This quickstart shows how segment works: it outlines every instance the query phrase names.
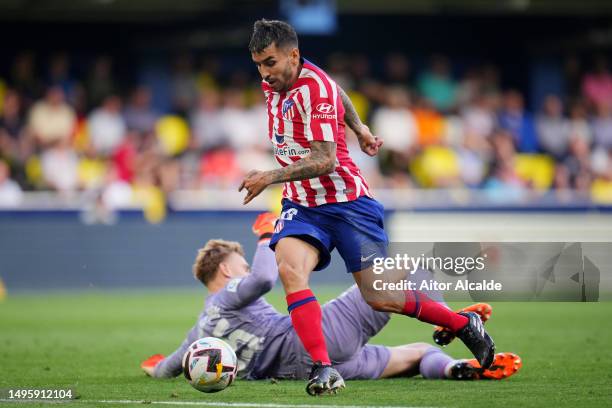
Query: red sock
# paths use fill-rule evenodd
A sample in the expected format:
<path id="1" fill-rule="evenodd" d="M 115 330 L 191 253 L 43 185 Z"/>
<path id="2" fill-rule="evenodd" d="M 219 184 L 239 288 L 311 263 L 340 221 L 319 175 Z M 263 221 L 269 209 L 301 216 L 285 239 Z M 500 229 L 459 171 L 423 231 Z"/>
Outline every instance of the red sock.
<path id="1" fill-rule="evenodd" d="M 431 299 L 423 292 L 415 291 L 405 291 L 406 300 L 403 310 L 403 314 L 416 318 L 421 321 L 433 324 L 447 328 L 454 332 L 458 331 L 468 323 L 468 318 L 453 311 L 441 304 Z"/>
<path id="2" fill-rule="evenodd" d="M 324 364 L 331 364 L 327 350 L 322 328 L 322 315 L 321 308 L 314 295 L 310 289 L 306 289 L 286 295 L 288 308 L 293 326 L 301 341 L 306 350 L 312 358 L 313 362 L 320 361 Z"/>

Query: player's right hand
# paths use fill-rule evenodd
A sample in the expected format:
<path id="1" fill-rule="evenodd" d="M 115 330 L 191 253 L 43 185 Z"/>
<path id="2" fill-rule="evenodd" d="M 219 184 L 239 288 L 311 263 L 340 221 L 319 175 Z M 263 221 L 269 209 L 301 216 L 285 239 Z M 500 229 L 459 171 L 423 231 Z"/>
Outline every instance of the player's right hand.
<path id="1" fill-rule="evenodd" d="M 383 145 L 383 140 L 373 135 L 367 125 L 363 124 L 361 130 L 357 136 L 359 141 L 360 147 L 362 151 L 370 156 L 375 156 L 378 152 L 379 148 Z"/>
<path id="2" fill-rule="evenodd" d="M 154 370 L 156 365 L 165 358 L 165 356 L 161 354 L 156 354 L 151 356 L 142 362 L 140 366 L 147 375 L 153 377 L 154 375 Z"/>
<path id="3" fill-rule="evenodd" d="M 240 193 L 243 189 L 247 189 L 247 195 L 244 199 L 243 204 L 244 205 L 248 204 L 251 200 L 260 194 L 267 186 L 271 184 L 271 181 L 269 177 L 270 172 L 266 172 L 257 170 L 252 170 L 247 173 L 238 190 Z"/>
<path id="4" fill-rule="evenodd" d="M 276 221 L 278 217 L 274 214 L 270 212 L 266 212 L 258 215 L 252 226 L 253 233 L 261 239 L 268 237 L 268 238 L 274 233 L 274 229 Z"/>

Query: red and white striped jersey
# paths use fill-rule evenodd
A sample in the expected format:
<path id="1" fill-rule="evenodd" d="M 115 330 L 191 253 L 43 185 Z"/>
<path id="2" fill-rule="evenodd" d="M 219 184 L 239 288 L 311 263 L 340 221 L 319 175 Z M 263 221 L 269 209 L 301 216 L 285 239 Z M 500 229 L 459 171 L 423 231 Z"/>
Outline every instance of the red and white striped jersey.
<path id="1" fill-rule="evenodd" d="M 352 201 L 364 195 L 370 196 L 368 185 L 349 155 L 345 139 L 344 107 L 338 93 L 337 85 L 323 70 L 304 59 L 299 78 L 288 91 L 279 93 L 272 90 L 268 83 L 262 80 L 262 88 L 266 97 L 268 116 L 269 137 L 273 145 L 276 160 L 283 167 L 300 160 L 310 154 L 310 142 L 315 141 L 336 142 L 336 156 L 335 169 L 330 174 L 309 179 L 285 183 L 282 196 L 298 204 L 311 207 L 332 203 Z"/>

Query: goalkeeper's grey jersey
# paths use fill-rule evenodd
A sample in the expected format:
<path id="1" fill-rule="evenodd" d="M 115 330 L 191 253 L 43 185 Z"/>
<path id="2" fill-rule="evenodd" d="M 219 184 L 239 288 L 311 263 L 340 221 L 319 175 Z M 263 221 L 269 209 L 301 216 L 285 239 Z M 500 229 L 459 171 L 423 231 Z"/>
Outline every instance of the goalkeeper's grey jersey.
<path id="1" fill-rule="evenodd" d="M 182 370 L 181 364 L 183 355 L 192 342 L 203 337 L 211 336 L 223 339 L 235 350 L 238 358 L 239 376 L 250 378 L 266 378 L 268 372 L 277 371 L 278 356 L 281 350 L 293 350 L 298 345 L 294 344 L 296 337 L 288 334 L 292 331 L 290 316 L 280 314 L 277 310 L 264 300 L 262 296 L 270 290 L 276 281 L 278 273 L 274 254 L 264 242 L 257 246 L 250 273 L 247 277 L 230 280 L 223 290 L 207 297 L 203 311 L 179 348 L 156 366 L 155 377 L 170 377 L 179 375 Z"/>
<path id="2" fill-rule="evenodd" d="M 170 377 L 180 375 L 182 358 L 189 345 L 197 339 L 208 336 L 218 337 L 229 343 L 236 352 L 238 358 L 239 376 L 251 379 L 274 378 L 307 378 L 312 362 L 292 327 L 290 317 L 278 312 L 261 297 L 273 287 L 278 275 L 274 253 L 263 243 L 257 247 L 252 264 L 252 272 L 246 277 L 229 281 L 225 288 L 206 299 L 204 310 L 180 347 L 156 366 L 154 376 L 159 377 Z M 322 307 L 324 333 L 330 357 L 344 379 L 362 379 L 379 378 L 388 363 L 390 353 L 386 347 L 366 344 L 370 338 L 378 333 L 389 320 L 389 314 L 375 311 L 364 301 L 357 286 L 353 286 L 340 296 Z M 414 276 L 417 281 L 431 279 L 431 273 L 421 270 Z M 429 297 L 443 302 L 439 292 L 427 291 Z"/>

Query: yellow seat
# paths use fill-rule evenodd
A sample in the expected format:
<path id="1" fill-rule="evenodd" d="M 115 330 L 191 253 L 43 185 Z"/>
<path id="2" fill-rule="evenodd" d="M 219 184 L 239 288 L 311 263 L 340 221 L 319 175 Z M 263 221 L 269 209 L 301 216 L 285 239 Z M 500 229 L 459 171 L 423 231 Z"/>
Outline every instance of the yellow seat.
<path id="1" fill-rule="evenodd" d="M 182 153 L 188 146 L 190 135 L 189 127 L 186 121 L 181 117 L 174 115 L 167 115 L 160 118 L 157 122 L 155 127 L 158 140 L 159 141 L 164 152 L 168 155 L 173 156 Z"/>
<path id="2" fill-rule="evenodd" d="M 544 154 L 517 154 L 514 163 L 516 173 L 519 177 L 533 186 L 536 190 L 543 191 L 549 190 L 552 185 L 554 179 L 555 163 L 553 158 Z"/>
<path id="3" fill-rule="evenodd" d="M 410 171 L 419 184 L 424 187 L 433 188 L 437 187 L 448 186 L 448 181 L 457 179 L 459 176 L 459 162 L 457 156 L 453 150 L 442 146 L 427 146 L 410 164 Z"/>
<path id="4" fill-rule="evenodd" d="M 612 181 L 599 178 L 592 183 L 591 188 L 591 198 L 595 203 L 600 204 L 612 204 Z"/>
<path id="5" fill-rule="evenodd" d="M 80 183 L 86 188 L 95 188 L 101 186 L 104 182 L 107 171 L 107 165 L 103 160 L 92 158 L 84 158 L 79 161 L 77 172 Z"/>

